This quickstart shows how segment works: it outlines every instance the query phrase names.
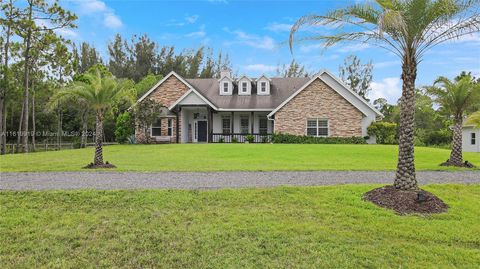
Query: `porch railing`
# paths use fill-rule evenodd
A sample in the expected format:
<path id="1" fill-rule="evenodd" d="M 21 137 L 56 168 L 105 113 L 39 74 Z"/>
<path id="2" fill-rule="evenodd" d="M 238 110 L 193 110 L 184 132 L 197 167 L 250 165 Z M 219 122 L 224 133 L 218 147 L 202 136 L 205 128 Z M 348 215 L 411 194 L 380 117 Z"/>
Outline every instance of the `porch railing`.
<path id="1" fill-rule="evenodd" d="M 233 133 L 229 134 L 217 133 L 212 133 L 210 136 L 210 140 L 208 140 L 212 143 L 244 143 L 248 141 L 248 142 L 255 143 L 270 143 L 272 138 L 272 134 L 268 133 L 267 134 L 253 133 Z"/>

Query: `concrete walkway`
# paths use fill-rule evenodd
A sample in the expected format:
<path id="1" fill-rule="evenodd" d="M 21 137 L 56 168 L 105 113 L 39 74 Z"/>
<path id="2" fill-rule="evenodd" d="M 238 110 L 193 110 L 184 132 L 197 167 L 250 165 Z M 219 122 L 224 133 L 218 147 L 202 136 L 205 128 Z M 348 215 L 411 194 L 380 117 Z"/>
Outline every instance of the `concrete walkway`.
<path id="1" fill-rule="evenodd" d="M 394 176 L 394 171 L 294 171 L 282 172 L 274 171 L 270 172 L 159 172 L 151 173 L 129 172 L 53 172 L 31 173 L 0 173 L 0 190 L 56 190 L 79 189 L 99 189 L 103 190 L 118 189 L 206 189 L 229 188 L 260 187 L 267 187 L 287 185 L 292 186 L 310 186 L 344 184 L 392 184 Z M 480 171 L 445 172 L 437 171 L 421 171 L 416 173 L 420 184 L 445 183 L 474 184 L 480 184 Z"/>

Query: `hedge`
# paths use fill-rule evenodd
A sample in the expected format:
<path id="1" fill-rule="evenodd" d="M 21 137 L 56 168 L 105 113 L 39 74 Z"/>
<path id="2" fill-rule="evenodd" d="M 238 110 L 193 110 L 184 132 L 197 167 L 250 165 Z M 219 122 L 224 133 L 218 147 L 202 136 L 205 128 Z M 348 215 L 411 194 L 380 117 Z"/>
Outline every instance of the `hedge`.
<path id="1" fill-rule="evenodd" d="M 284 134 L 278 133 L 272 135 L 272 142 L 280 144 L 366 144 L 366 140 L 361 137 L 323 137 L 301 136 L 294 135 L 288 134 Z"/>
<path id="2" fill-rule="evenodd" d="M 376 138 L 376 143 L 379 144 L 396 144 L 398 143 L 397 132 L 398 126 L 396 123 L 386 122 L 373 122 L 367 129 L 368 135 L 371 136 L 375 136 Z"/>

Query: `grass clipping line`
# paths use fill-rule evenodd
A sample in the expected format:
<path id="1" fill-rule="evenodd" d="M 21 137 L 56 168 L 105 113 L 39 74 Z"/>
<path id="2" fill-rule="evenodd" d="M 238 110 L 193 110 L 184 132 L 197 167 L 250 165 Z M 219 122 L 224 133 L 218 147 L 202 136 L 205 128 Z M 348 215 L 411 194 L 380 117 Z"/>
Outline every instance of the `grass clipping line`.
<path id="1" fill-rule="evenodd" d="M 371 202 L 381 207 L 394 210 L 398 214 L 402 215 L 411 214 L 429 214 L 442 213 L 447 211 L 448 207 L 442 200 L 433 194 L 422 189 L 416 190 L 400 190 L 390 185 L 374 189 L 364 194 L 363 199 Z"/>

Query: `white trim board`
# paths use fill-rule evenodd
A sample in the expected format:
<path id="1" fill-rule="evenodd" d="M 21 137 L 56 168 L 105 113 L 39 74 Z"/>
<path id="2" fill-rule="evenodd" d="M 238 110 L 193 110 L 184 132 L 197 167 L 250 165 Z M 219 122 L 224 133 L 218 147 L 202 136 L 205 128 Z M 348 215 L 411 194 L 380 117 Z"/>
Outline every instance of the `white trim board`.
<path id="1" fill-rule="evenodd" d="M 353 102 L 352 98 L 349 97 L 342 93 L 340 89 L 334 85 L 321 77 L 325 74 L 331 78 L 356 98 L 366 105 L 370 109 L 377 115 L 383 117 L 383 114 L 376 109 L 370 104 L 357 94 L 350 89 L 329 72 L 325 70 L 323 70 L 315 76 L 298 90 L 294 93 L 277 107 L 270 113 L 268 115 L 269 119 L 270 118 L 283 107 L 301 92 L 317 79 L 319 79 L 325 83 L 328 86 L 334 90 L 346 100 L 350 103 L 365 115 L 368 115 L 364 108 L 359 106 Z"/>
<path id="2" fill-rule="evenodd" d="M 215 110 L 217 110 L 217 107 L 215 106 L 207 99 L 196 90 L 193 88 L 192 88 L 188 91 L 182 96 L 175 101 L 168 109 L 171 110 L 183 100 L 189 95 L 192 93 L 196 94 L 200 99 L 210 106 Z"/>

